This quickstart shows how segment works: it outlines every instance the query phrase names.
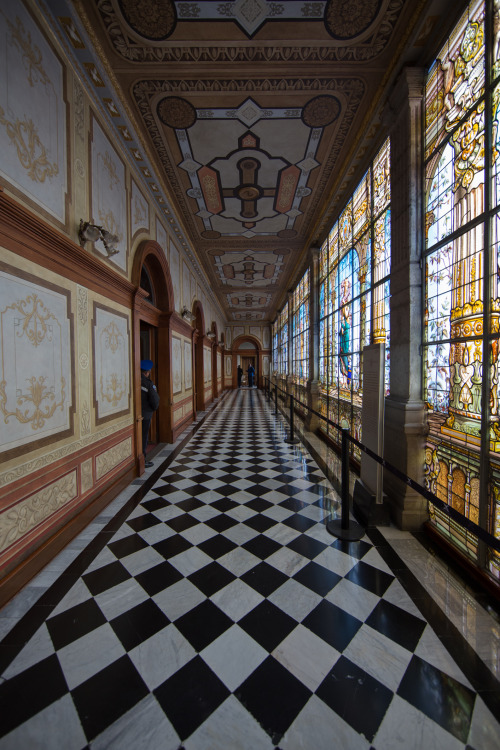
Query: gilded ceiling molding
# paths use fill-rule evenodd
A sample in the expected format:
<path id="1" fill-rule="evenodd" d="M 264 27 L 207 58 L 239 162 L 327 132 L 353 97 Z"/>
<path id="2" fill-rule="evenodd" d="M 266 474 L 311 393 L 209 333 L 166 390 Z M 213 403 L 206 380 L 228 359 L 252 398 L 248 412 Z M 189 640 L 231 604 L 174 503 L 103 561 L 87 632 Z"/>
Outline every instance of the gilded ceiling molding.
<path id="1" fill-rule="evenodd" d="M 340 96 L 344 103 L 338 118 L 337 132 L 328 157 L 322 169 L 318 190 L 325 190 L 336 162 L 353 122 L 366 90 L 366 83 L 360 78 L 319 78 L 257 78 L 245 80 L 218 80 L 204 79 L 187 82 L 182 80 L 157 80 L 139 81 L 134 85 L 132 92 L 155 149 L 158 155 L 171 189 L 175 194 L 185 222 L 193 237 L 201 234 L 194 221 L 192 212 L 187 205 L 185 191 L 179 182 L 177 171 L 171 160 L 162 134 L 159 129 L 156 108 L 160 94 L 179 93 L 197 93 L 211 91 L 238 93 L 243 97 L 245 92 L 261 92 L 267 94 L 274 92 L 314 92 L 315 96 L 304 108 L 307 118 L 312 122 L 322 117 L 326 117 L 329 123 L 338 113 L 325 109 L 322 94 L 333 92 Z M 180 104 L 168 115 L 176 120 L 189 118 L 194 121 L 194 107 L 183 98 L 175 97 L 175 101 Z M 294 239 L 286 233 L 281 239 Z"/>
<path id="2" fill-rule="evenodd" d="M 403 7 L 405 0 L 343 0 L 328 0 L 323 18 L 308 18 L 309 22 L 315 21 L 332 36 L 333 44 L 326 44 L 322 39 L 317 45 L 276 47 L 257 46 L 254 41 L 236 46 L 209 45 L 174 46 L 172 36 L 178 23 L 187 19 L 175 19 L 172 0 L 153 3 L 157 12 L 153 15 L 145 10 L 145 3 L 134 0 L 121 0 L 121 13 L 117 4 L 108 0 L 101 0 L 96 4 L 111 43 L 118 54 L 129 61 L 137 63 L 148 63 L 265 62 L 366 62 L 374 59 L 384 51 L 391 37 Z M 198 26 L 219 23 L 221 19 L 196 19 Z M 293 19 L 283 19 L 282 24 L 293 23 Z M 236 20 L 229 15 L 226 20 Z"/>

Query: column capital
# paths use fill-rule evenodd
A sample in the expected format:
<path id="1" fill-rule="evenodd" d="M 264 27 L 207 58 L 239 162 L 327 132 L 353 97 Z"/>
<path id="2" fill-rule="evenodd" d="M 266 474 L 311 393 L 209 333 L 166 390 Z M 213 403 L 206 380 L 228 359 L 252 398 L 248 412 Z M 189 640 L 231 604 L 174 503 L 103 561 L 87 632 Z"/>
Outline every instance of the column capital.
<path id="1" fill-rule="evenodd" d="M 422 99 L 425 91 L 425 82 L 426 72 L 425 68 L 415 67 L 404 67 L 396 81 L 389 98 L 389 106 L 393 112 L 398 112 L 405 101 L 416 99 Z"/>

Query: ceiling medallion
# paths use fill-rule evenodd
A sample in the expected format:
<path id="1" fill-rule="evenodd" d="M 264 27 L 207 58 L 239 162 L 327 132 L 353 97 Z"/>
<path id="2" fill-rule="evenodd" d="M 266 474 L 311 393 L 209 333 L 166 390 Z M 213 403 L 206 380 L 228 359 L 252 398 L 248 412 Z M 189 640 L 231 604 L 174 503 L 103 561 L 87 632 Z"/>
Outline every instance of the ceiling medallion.
<path id="1" fill-rule="evenodd" d="M 375 20 L 379 13 L 382 4 L 382 0 L 328 0 L 324 18 L 327 31 L 333 38 L 344 41 L 353 39 L 367 30 Z"/>
<path id="2" fill-rule="evenodd" d="M 189 101 L 183 98 L 173 96 L 164 98 L 157 104 L 157 113 L 162 123 L 174 129 L 188 129 L 196 122 L 197 118 L 196 110 Z"/>
<path id="3" fill-rule="evenodd" d="M 175 29 L 176 23 L 176 13 L 174 3 L 170 0 L 119 0 L 119 4 L 123 17 L 129 26 L 138 34 L 146 39 L 154 41 L 160 41 L 169 37 Z"/>
<path id="4" fill-rule="evenodd" d="M 308 102 L 304 108 L 302 114 L 302 120 L 308 127 L 315 128 L 320 128 L 325 127 L 335 121 L 339 116 L 341 109 L 340 101 L 335 97 L 330 95 L 316 96 Z"/>

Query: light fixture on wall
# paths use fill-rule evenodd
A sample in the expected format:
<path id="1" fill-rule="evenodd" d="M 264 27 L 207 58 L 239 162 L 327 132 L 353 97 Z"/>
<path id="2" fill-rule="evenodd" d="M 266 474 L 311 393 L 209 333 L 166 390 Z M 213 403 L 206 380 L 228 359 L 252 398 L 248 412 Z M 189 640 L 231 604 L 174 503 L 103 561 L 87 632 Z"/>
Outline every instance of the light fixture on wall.
<path id="1" fill-rule="evenodd" d="M 218 343 L 219 346 L 223 347 L 225 342 L 223 341 L 225 340 L 221 339 L 220 340 Z"/>
<path id="2" fill-rule="evenodd" d="M 116 247 L 119 241 L 119 237 L 111 233 L 103 227 L 81 220 L 78 235 L 82 248 L 87 241 L 95 242 L 101 240 L 106 251 L 108 258 L 120 252 L 119 249 Z"/>
<path id="3" fill-rule="evenodd" d="M 215 332 L 211 331 L 208 331 L 206 334 L 207 337 L 211 339 L 215 338 Z"/>
<path id="4" fill-rule="evenodd" d="M 188 308 L 184 306 L 181 312 L 181 315 L 183 319 L 189 322 L 192 322 L 195 318 L 195 316 L 190 312 Z"/>

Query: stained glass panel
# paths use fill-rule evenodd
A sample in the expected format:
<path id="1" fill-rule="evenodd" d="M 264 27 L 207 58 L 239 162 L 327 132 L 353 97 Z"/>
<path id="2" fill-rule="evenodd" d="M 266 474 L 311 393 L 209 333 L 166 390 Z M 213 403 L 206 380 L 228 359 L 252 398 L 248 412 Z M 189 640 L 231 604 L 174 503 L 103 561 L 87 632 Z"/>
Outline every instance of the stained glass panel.
<path id="1" fill-rule="evenodd" d="M 490 100 L 484 73 L 486 54 L 485 43 L 496 45 L 490 52 L 498 75 L 498 31 L 492 40 L 485 40 L 485 3 L 474 0 L 469 5 L 429 72 L 426 90 L 426 221 L 425 294 L 423 352 L 424 397 L 428 405 L 428 433 L 425 464 L 426 485 L 444 501 L 470 520 L 490 519 L 490 530 L 499 537 L 498 512 L 500 468 L 499 377 L 498 354 L 499 350 L 500 282 L 499 250 L 500 228 L 498 215 L 488 216 L 484 199 L 485 180 L 491 185 L 491 208 L 499 206 L 499 89 L 492 87 Z M 468 557 L 478 563 L 478 543 L 475 537 L 430 505 L 430 517 L 435 526 Z M 500 577 L 499 558 L 489 550 L 488 569 L 496 578 Z M 486 155 L 485 116 L 491 117 L 492 153 Z M 489 301 L 484 305 L 484 273 L 489 273 Z M 481 490 L 480 475 L 489 471 L 489 487 Z M 486 111 L 486 101 L 492 101 L 491 113 Z M 483 403 L 483 392 L 488 393 L 487 402 Z M 498 15 L 499 2 L 495 0 L 495 11 Z M 485 247 L 485 237 L 489 237 L 489 246 Z M 490 453 L 484 450 L 489 441 Z"/>
<path id="2" fill-rule="evenodd" d="M 331 419 L 349 429 L 354 436 L 361 440 L 361 413 L 363 381 L 363 347 L 380 340 L 386 343 L 386 387 L 388 393 L 389 377 L 389 342 L 390 204 L 390 145 L 388 139 L 379 151 L 372 167 L 365 174 L 329 235 L 329 259 L 327 275 L 320 287 L 320 374 L 323 398 L 327 400 L 325 407 Z M 373 206 L 376 200 L 378 218 L 375 222 Z M 337 433 L 329 431 L 335 439 L 339 439 Z"/>
<path id="3" fill-rule="evenodd" d="M 425 143 L 426 141 L 425 158 L 429 157 L 483 94 L 485 78 L 484 73 L 484 1 L 476 0 L 469 5 L 447 42 L 442 48 L 429 72 L 426 88 Z"/>
<path id="4" fill-rule="evenodd" d="M 500 84 L 494 88 L 492 95 L 492 185 L 492 208 L 500 206 Z M 498 22 L 500 25 L 500 17 Z"/>
<path id="5" fill-rule="evenodd" d="M 310 275 L 308 269 L 304 274 L 293 293 L 292 340 L 292 374 L 293 382 L 297 385 L 305 385 L 309 375 L 309 294 L 310 288 L 309 283 Z"/>
<path id="6" fill-rule="evenodd" d="M 391 199 L 390 184 L 390 143 L 388 139 L 377 155 L 374 161 L 373 170 L 374 177 L 373 182 L 374 184 L 373 189 L 374 193 L 373 208 L 375 218 L 384 209 L 389 205 Z"/>

